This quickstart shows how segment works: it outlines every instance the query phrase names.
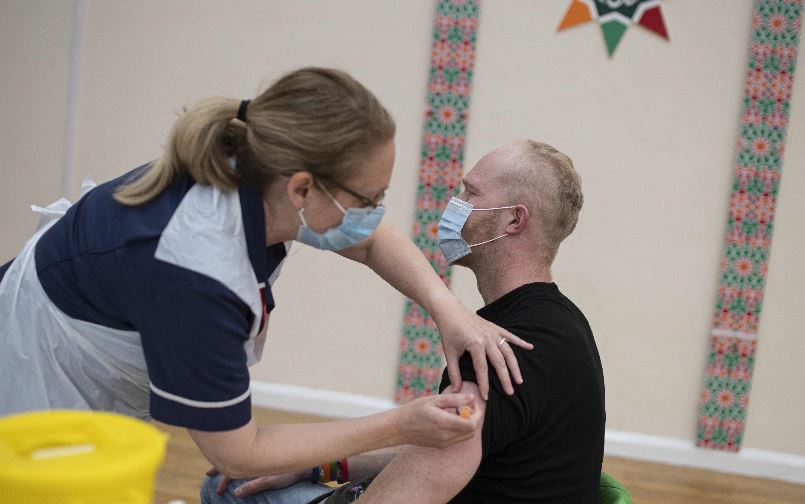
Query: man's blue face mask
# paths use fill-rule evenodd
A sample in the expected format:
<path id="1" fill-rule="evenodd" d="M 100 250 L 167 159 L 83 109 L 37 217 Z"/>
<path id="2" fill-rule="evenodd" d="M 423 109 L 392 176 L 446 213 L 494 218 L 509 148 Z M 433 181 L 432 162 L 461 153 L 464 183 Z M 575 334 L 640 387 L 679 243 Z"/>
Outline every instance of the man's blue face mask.
<path id="1" fill-rule="evenodd" d="M 380 204 L 376 207 L 356 208 L 345 209 L 327 190 L 322 187 L 323 191 L 327 194 L 344 216 L 339 226 L 327 230 L 323 233 L 316 232 L 308 227 L 304 214 L 304 208 L 299 209 L 298 213 L 301 223 L 295 240 L 322 250 L 336 251 L 348 248 L 357 244 L 369 237 L 377 228 L 385 212 L 385 207 Z"/>
<path id="2" fill-rule="evenodd" d="M 474 208 L 472 204 L 466 201 L 453 197 L 449 202 L 443 213 L 438 226 L 438 238 L 439 246 L 449 265 L 450 264 L 471 253 L 471 248 L 489 243 L 508 235 L 507 233 L 485 241 L 471 245 L 463 239 L 461 232 L 471 212 L 476 211 L 488 211 L 515 208 L 515 206 L 509 206 L 490 208 Z"/>

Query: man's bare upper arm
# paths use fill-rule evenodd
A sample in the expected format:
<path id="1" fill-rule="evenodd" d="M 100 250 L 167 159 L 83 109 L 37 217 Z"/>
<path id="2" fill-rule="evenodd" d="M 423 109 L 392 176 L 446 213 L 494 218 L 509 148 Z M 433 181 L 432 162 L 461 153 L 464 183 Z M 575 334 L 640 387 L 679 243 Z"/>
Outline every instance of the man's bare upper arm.
<path id="1" fill-rule="evenodd" d="M 441 504 L 447 502 L 462 490 L 474 475 L 481 461 L 482 449 L 482 430 L 480 427 L 472 438 L 443 449 L 414 446 L 407 447 L 387 465 L 372 483 L 366 493 L 360 498 L 360 502 L 365 504 L 378 503 L 407 503 L 411 502 Z M 478 387 L 474 382 L 463 381 L 461 393 L 472 393 L 475 399 L 473 416 L 478 415 L 479 424 L 483 426 L 486 402 L 481 399 Z M 449 387 L 444 393 L 450 393 Z"/>

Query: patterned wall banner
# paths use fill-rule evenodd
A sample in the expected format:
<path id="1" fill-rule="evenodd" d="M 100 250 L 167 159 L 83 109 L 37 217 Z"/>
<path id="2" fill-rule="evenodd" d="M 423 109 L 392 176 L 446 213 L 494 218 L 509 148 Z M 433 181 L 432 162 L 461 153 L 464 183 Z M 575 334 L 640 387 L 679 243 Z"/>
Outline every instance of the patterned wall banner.
<path id="1" fill-rule="evenodd" d="M 737 152 L 736 168 L 729 207 L 727 235 L 721 265 L 721 276 L 704 385 L 701 397 L 697 433 L 697 446 L 737 452 L 742 443 L 758 337 L 758 328 L 769 258 L 776 202 L 778 194 L 795 67 L 802 21 L 803 0 L 756 0 L 752 22 L 752 40 L 748 62 Z"/>
<path id="2" fill-rule="evenodd" d="M 416 213 L 413 233 L 414 241 L 445 283 L 449 284 L 451 271 L 438 247 L 437 228 L 442 212 L 450 198 L 457 194 L 462 175 L 465 140 L 479 16 L 479 0 L 437 0 L 433 34 L 430 71 L 427 86 L 427 101 L 418 180 Z M 421 396 L 437 392 L 443 366 L 443 353 L 437 328 L 427 312 L 408 299 L 405 304 L 396 397 L 399 404 Z"/>

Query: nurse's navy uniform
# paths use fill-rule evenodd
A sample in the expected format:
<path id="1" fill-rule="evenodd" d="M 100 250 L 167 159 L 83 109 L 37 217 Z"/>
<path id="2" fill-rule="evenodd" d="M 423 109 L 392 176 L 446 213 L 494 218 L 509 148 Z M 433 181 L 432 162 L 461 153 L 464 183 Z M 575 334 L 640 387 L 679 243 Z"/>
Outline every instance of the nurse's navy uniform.
<path id="1" fill-rule="evenodd" d="M 269 313 L 274 304 L 270 289 L 284 260 L 289 242 L 266 247 L 264 213 L 261 196 L 249 186 L 228 192 L 194 183 L 188 176 L 179 176 L 161 194 L 141 207 L 127 207 L 114 200 L 115 189 L 148 167 L 141 167 L 126 175 L 96 187 L 86 183 L 80 200 L 73 206 L 63 199 L 47 208 L 33 208 L 43 215 L 40 227 L 15 260 L 0 269 L 0 415 L 42 409 L 83 409 L 106 410 L 205 431 L 231 430 L 247 423 L 252 415 L 248 366 L 260 360 Z"/>

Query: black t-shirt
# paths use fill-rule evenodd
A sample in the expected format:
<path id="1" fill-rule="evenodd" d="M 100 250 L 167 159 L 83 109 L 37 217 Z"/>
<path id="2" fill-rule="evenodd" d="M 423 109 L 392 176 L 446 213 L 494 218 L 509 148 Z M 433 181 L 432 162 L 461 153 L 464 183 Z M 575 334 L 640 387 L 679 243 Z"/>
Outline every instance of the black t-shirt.
<path id="1" fill-rule="evenodd" d="M 490 366 L 490 388 L 482 434 L 482 461 L 472 480 L 451 502 L 456 503 L 597 503 L 599 482 L 603 453 L 605 420 L 603 371 L 591 329 L 584 315 L 553 283 L 533 283 L 519 287 L 479 310 L 477 314 L 535 345 L 530 351 L 513 346 L 524 380 L 523 385 L 515 385 L 515 395 L 507 396 Z M 460 360 L 462 379 L 477 382 L 470 355 L 466 354 Z M 440 387 L 443 391 L 451 384 L 445 370 Z"/>

